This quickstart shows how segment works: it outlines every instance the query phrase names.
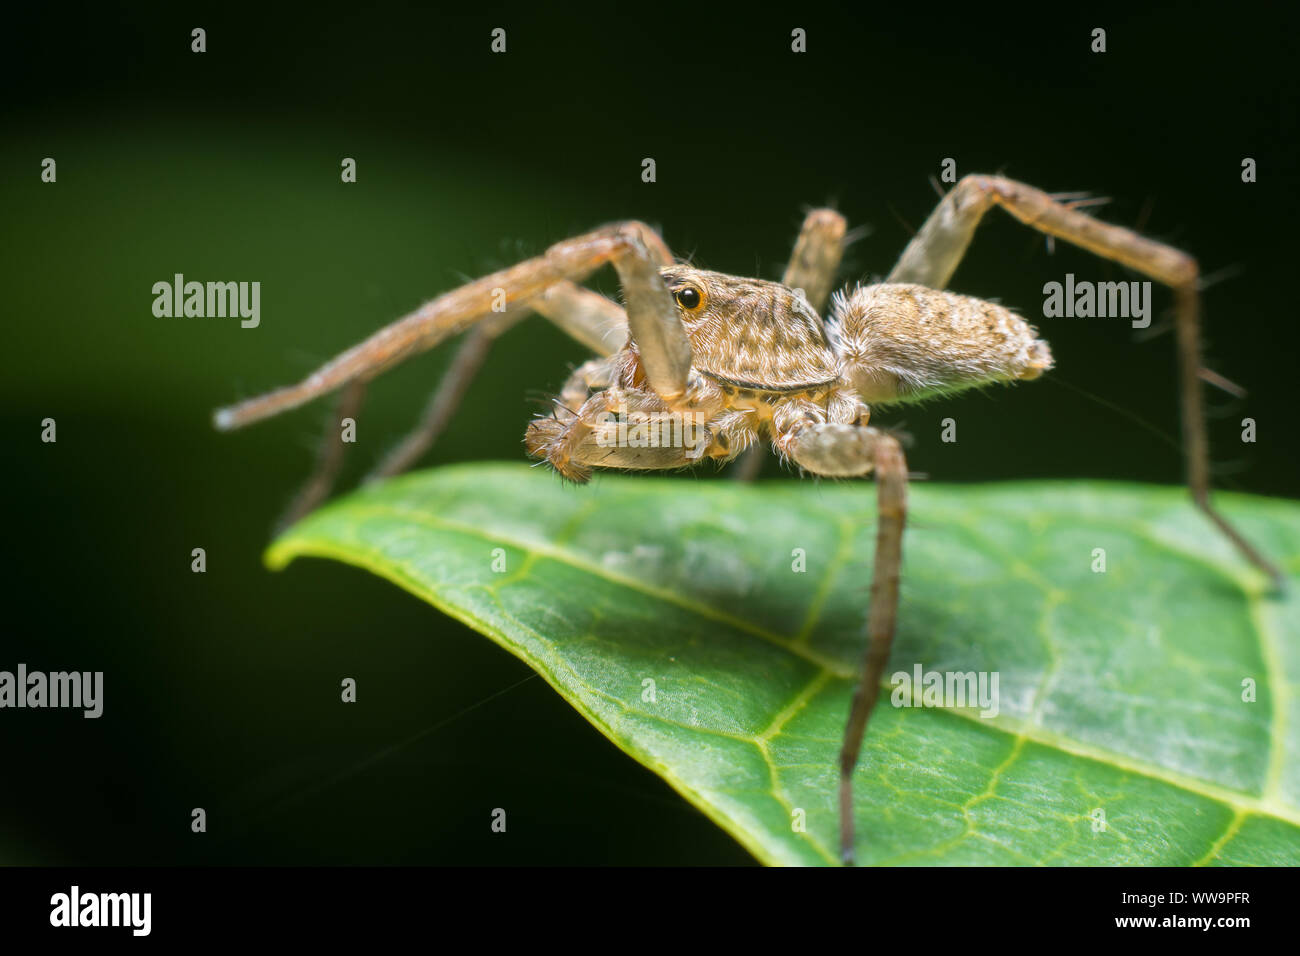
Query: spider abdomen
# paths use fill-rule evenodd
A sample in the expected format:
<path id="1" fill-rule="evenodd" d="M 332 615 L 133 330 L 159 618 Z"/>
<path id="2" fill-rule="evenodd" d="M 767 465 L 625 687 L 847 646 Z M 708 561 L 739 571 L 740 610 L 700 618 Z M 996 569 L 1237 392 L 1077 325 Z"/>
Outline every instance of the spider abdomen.
<path id="1" fill-rule="evenodd" d="M 996 382 L 1034 379 L 1054 365 L 1048 345 L 1024 319 L 1000 305 L 971 297 L 911 284 L 876 284 L 836 295 L 827 332 L 844 365 L 844 374 L 866 402 L 882 404 L 917 400 Z"/>

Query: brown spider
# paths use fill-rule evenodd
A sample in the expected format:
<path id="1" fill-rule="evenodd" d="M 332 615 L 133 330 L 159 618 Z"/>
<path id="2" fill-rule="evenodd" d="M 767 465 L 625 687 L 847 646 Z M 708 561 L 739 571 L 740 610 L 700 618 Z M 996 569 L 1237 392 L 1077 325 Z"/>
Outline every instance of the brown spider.
<path id="1" fill-rule="evenodd" d="M 357 409 L 366 382 L 390 366 L 473 327 L 446 377 L 432 397 L 420 426 L 377 469 L 379 476 L 400 472 L 424 452 L 447 421 L 494 338 L 535 310 L 601 356 L 577 368 L 565 386 L 553 414 L 533 421 L 526 432 L 526 448 L 572 481 L 586 481 L 593 467 L 640 470 L 680 468 L 709 457 L 728 461 L 765 435 L 782 458 L 815 475 L 877 476 L 878 524 L 865 656 L 844 734 L 840 763 L 840 822 L 843 859 L 851 864 L 854 844 L 851 781 L 868 719 L 877 697 L 895 630 L 908 472 L 903 452 L 896 438 L 869 425 L 870 405 L 900 403 L 986 384 L 1036 378 L 1053 365 L 1048 347 L 1024 320 L 998 305 L 944 291 L 985 211 L 998 204 L 1026 224 L 1160 281 L 1174 289 L 1188 480 L 1194 501 L 1250 561 L 1280 581 L 1278 571 L 1214 510 L 1209 499 L 1208 449 L 1199 384 L 1198 267 L 1189 255 L 1116 226 L 1103 223 L 1036 189 L 1001 177 L 972 174 L 947 193 L 882 283 L 837 293 L 825 324 L 821 318 L 846 241 L 845 219 L 831 209 L 808 214 L 781 284 L 736 277 L 676 264 L 659 235 L 639 222 L 618 223 L 554 245 L 544 254 L 449 292 L 341 354 L 301 382 L 216 412 L 216 427 L 233 430 L 345 386 L 341 416 Z M 324 444 L 317 470 L 291 511 L 299 516 L 328 495 L 343 449 L 336 438 Z M 606 262 L 615 266 L 624 292 L 625 308 L 575 284 Z M 626 440 L 631 420 L 675 423 L 660 440 Z"/>

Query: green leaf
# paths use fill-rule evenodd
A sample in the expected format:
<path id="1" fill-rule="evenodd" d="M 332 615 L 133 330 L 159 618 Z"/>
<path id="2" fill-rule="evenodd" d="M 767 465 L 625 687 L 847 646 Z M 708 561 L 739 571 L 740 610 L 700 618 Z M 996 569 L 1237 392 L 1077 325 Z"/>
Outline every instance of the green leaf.
<path id="1" fill-rule="evenodd" d="M 889 672 L 997 672 L 998 714 L 982 718 L 977 707 L 893 707 L 888 688 L 874 714 L 855 779 L 859 862 L 932 864 L 1300 864 L 1300 604 L 1295 587 L 1277 598 L 1177 489 L 1087 483 L 912 487 L 898 634 Z M 336 558 L 383 576 L 486 635 L 528 663 L 612 742 L 657 773 L 766 864 L 826 864 L 836 862 L 836 757 L 861 647 L 874 543 L 874 487 L 866 482 L 780 481 L 749 486 L 723 481 L 606 475 L 578 488 L 524 465 L 443 467 L 367 488 L 308 517 L 272 546 L 266 560 L 275 569 L 302 555 Z M 1218 501 L 1243 532 L 1295 575 L 1300 568 L 1300 508 L 1293 503 L 1223 494 Z M 791 826 L 797 809 L 805 812 L 806 833 Z"/>

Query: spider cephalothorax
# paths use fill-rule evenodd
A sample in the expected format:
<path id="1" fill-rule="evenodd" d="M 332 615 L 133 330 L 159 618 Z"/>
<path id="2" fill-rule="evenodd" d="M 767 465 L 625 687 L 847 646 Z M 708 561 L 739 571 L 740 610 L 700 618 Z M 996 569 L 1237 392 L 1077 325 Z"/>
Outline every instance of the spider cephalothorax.
<path id="1" fill-rule="evenodd" d="M 540 313 L 598 355 L 571 374 L 550 415 L 533 421 L 526 434 L 527 450 L 572 480 L 584 482 L 594 468 L 653 470 L 690 466 L 705 458 L 730 459 L 764 437 L 784 459 L 815 475 L 876 477 L 878 492 L 875 554 L 862 674 L 850 707 L 840 759 L 840 829 L 844 860 L 852 861 L 854 846 L 852 780 L 867 720 L 878 695 L 895 630 L 908 469 L 897 439 L 869 424 L 870 406 L 918 400 L 985 384 L 1036 378 L 1053 365 L 1048 347 L 1024 320 L 999 305 L 944 291 L 985 211 L 999 204 L 1020 221 L 1161 281 L 1174 290 L 1189 482 L 1194 501 L 1250 561 L 1280 580 L 1279 572 L 1220 516 L 1210 503 L 1208 453 L 1199 385 L 1198 268 L 1191 256 L 1117 226 L 1102 223 L 1039 190 L 1001 177 L 968 176 L 946 195 L 883 282 L 837 293 L 825 324 L 819 314 L 828 302 L 847 234 L 844 218 L 832 210 L 814 210 L 807 217 L 781 283 L 736 277 L 677 264 L 656 232 L 638 221 L 615 224 L 556 244 L 543 254 L 443 295 L 326 364 L 302 382 L 216 412 L 218 428 L 236 428 L 343 388 L 339 417 L 355 414 L 367 381 L 392 365 L 468 329 L 468 335 L 415 432 L 379 466 L 380 476 L 400 472 L 422 455 L 449 419 L 493 340 L 532 312 Z M 343 452 L 335 431 L 290 516 L 303 514 L 328 494 Z M 624 307 L 577 284 L 604 263 L 618 270 Z"/>
<path id="2" fill-rule="evenodd" d="M 694 369 L 723 386 L 775 393 L 788 393 L 832 385 L 840 376 L 840 364 L 828 341 L 822 320 L 804 296 L 780 283 L 737 277 L 680 265 L 661 270 L 661 275 L 673 295 L 692 346 Z"/>

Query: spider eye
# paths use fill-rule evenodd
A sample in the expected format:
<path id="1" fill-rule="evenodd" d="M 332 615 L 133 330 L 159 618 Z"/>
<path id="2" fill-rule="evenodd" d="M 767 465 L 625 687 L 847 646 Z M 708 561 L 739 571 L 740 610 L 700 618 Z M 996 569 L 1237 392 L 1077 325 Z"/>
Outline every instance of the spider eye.
<path id="1" fill-rule="evenodd" d="M 698 290 L 691 287 L 687 287 L 675 292 L 675 298 L 684 309 L 693 310 L 700 306 L 702 299 Z"/>

